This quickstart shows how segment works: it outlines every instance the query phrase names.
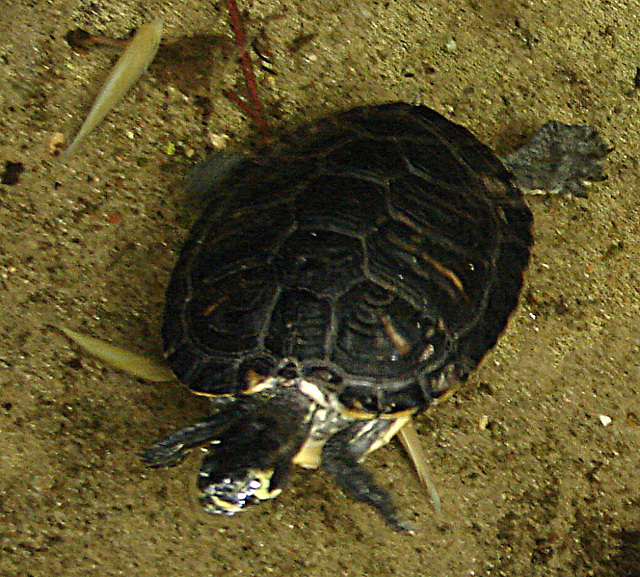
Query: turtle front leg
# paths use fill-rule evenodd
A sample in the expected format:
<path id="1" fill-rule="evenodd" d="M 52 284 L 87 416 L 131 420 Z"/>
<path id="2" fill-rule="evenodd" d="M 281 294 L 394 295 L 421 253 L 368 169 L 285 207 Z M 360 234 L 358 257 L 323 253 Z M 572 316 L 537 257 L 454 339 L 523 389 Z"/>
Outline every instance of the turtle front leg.
<path id="1" fill-rule="evenodd" d="M 603 141 L 595 128 L 587 125 L 572 125 L 551 121 L 542 126 L 525 145 L 502 160 L 505 165 L 513 174 L 519 185 L 524 191 L 532 193 L 569 193 L 579 196 L 585 196 L 589 183 L 604 180 L 603 162 L 605 157 L 614 149 Z"/>
<path id="2" fill-rule="evenodd" d="M 141 454 L 143 462 L 153 468 L 177 466 L 183 460 L 192 449 L 209 443 L 226 428 L 223 415 L 215 414 L 205 421 L 182 429 L 157 442 Z"/>
<path id="3" fill-rule="evenodd" d="M 371 421 L 358 421 L 329 438 L 322 449 L 321 464 L 322 468 L 330 474 L 345 493 L 349 496 L 374 508 L 391 527 L 399 531 L 411 531 L 410 527 L 399 515 L 390 495 L 383 489 L 377 485 L 371 473 L 365 469 L 359 464 L 359 460 L 366 454 L 370 446 L 382 436 L 393 421 L 380 419 Z"/>

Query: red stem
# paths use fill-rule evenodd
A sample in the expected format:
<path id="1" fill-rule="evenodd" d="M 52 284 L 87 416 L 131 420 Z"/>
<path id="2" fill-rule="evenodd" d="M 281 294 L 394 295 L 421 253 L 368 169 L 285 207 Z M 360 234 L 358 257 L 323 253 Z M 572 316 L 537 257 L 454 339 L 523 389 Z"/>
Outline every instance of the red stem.
<path id="1" fill-rule="evenodd" d="M 239 96 L 235 92 L 227 90 L 222 90 L 223 95 L 229 100 L 235 104 L 256 123 L 259 122 L 258 112 L 254 110 L 251 105 L 246 102 Z"/>
<path id="2" fill-rule="evenodd" d="M 269 131 L 265 116 L 264 108 L 258 92 L 256 78 L 254 73 L 252 61 L 246 46 L 246 37 L 243 28 L 239 11 L 235 0 L 226 0 L 226 4 L 229 11 L 232 28 L 234 32 L 236 44 L 240 52 L 240 59 L 247 88 L 250 106 L 245 103 L 235 94 L 232 96 L 226 95 L 242 108 L 253 119 L 264 140 L 269 135 Z"/>

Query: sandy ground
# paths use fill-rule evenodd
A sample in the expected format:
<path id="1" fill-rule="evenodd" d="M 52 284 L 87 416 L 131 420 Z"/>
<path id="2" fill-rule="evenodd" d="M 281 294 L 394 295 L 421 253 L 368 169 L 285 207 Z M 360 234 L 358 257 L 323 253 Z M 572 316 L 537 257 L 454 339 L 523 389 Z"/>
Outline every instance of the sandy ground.
<path id="1" fill-rule="evenodd" d="M 174 470 L 147 471 L 137 454 L 154 439 L 203 417 L 208 407 L 177 383 L 151 384 L 133 379 L 83 354 L 54 329 L 60 323 L 156 355 L 164 287 L 178 248 L 198 209 L 182 190 L 183 179 L 222 134 L 240 148 L 253 131 L 249 121 L 219 94 L 241 82 L 238 66 L 224 59 L 229 30 L 225 11 L 213 1 L 0 0 L 0 295 L 0 575 L 31 576 L 276 575 L 303 576 L 640 576 L 640 379 L 638 151 L 640 128 L 640 5 L 637 0 L 568 0 L 564 2 L 512 0 L 393 1 L 265 0 L 241 3 L 249 12 L 251 33 L 266 29 L 274 75 L 259 69 L 260 85 L 273 126 L 278 128 L 362 103 L 418 99 L 473 130 L 499 152 L 515 147 L 548 118 L 595 125 L 615 147 L 608 166 L 608 181 L 595 187 L 588 199 L 532 197 L 536 243 L 522 302 L 499 346 L 454 400 L 420 417 L 418 425 L 444 505 L 439 522 L 400 448 L 391 444 L 366 461 L 417 529 L 415 537 L 392 533 L 371 510 L 348 500 L 323 473 L 298 471 L 281 497 L 230 519 L 202 514 L 194 496 L 197 455 Z M 64 36 L 76 28 L 121 38 L 160 13 L 166 18 L 166 38 L 183 44 L 165 53 L 66 167 L 47 151 L 52 135 L 74 133 L 118 52 L 112 48 L 72 49 Z"/>

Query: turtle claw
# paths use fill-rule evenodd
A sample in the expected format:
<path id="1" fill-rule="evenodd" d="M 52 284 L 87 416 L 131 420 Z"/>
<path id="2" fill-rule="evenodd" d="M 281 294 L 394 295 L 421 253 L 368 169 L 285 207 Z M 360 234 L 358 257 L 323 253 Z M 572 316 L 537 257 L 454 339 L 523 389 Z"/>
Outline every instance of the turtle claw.
<path id="1" fill-rule="evenodd" d="M 189 451 L 181 443 L 169 443 L 170 438 L 157 443 L 139 455 L 145 464 L 153 468 L 170 467 L 176 466 L 184 460 Z"/>
<path id="2" fill-rule="evenodd" d="M 543 125 L 526 144 L 504 159 L 503 162 L 516 178 L 519 185 L 525 191 L 535 193 L 568 193 L 578 196 L 586 197 L 589 185 L 593 182 L 605 180 L 603 161 L 614 148 L 604 142 L 596 129 L 587 125 L 570 125 L 554 121 L 550 121 Z"/>

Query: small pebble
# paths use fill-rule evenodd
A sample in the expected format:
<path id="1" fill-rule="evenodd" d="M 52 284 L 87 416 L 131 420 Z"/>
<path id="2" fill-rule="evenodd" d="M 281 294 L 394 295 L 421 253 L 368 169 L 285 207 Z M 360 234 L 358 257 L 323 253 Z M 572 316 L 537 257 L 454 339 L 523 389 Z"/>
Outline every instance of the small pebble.
<path id="1" fill-rule="evenodd" d="M 612 419 L 609 416 L 605 415 L 599 415 L 599 419 L 602 425 L 606 427 L 607 426 L 608 426 L 612 423 Z"/>
<path id="2" fill-rule="evenodd" d="M 209 133 L 209 139 L 210 143 L 215 150 L 218 151 L 226 149 L 231 139 L 229 135 L 222 133 Z"/>
<path id="3" fill-rule="evenodd" d="M 49 139 L 47 146 L 48 150 L 51 155 L 56 156 L 61 153 L 65 146 L 65 135 L 59 132 L 54 132 Z"/>
<path id="4" fill-rule="evenodd" d="M 453 53 L 457 51 L 457 42 L 453 39 L 449 39 L 446 43 L 444 47 L 444 50 L 449 53 Z"/>
<path id="5" fill-rule="evenodd" d="M 56 480 L 52 475 L 37 475 L 32 478 L 30 483 L 32 488 L 39 492 L 49 491 L 55 484 Z"/>

